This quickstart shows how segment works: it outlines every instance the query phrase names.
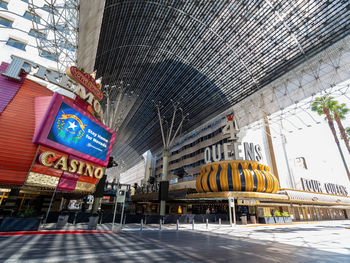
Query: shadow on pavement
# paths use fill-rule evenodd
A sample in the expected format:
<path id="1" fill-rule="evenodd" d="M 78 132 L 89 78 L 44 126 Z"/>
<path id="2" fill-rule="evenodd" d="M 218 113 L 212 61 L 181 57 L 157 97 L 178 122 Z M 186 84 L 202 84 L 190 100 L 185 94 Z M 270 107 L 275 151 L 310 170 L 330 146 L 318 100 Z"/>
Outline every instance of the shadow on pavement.
<path id="1" fill-rule="evenodd" d="M 237 237 L 203 232 L 181 231 L 150 231 L 138 232 L 125 232 L 114 234 L 85 234 L 67 235 L 23 236 L 0 237 L 0 244 L 1 248 L 0 257 L 5 262 L 113 262 L 121 261 L 142 262 L 260 262 L 348 262 L 350 257 L 342 254 L 329 252 L 312 248 L 288 245 L 275 242 L 255 240 L 250 238 Z"/>

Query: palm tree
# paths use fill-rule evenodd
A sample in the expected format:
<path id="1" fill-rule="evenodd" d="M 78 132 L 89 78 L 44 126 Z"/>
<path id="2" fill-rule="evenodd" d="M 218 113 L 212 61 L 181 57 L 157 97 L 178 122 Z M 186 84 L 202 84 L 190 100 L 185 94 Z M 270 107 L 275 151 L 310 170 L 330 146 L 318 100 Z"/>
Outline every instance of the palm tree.
<path id="1" fill-rule="evenodd" d="M 334 125 L 334 124 L 330 111 L 330 110 L 338 103 L 332 99 L 334 98 L 326 95 L 321 97 L 316 97 L 314 102 L 313 102 L 311 106 L 312 111 L 313 111 L 317 112 L 320 116 L 325 115 L 325 118 L 328 122 L 328 124 L 331 130 L 338 148 L 340 154 L 349 180 L 350 180 L 350 173 L 348 168 L 342 151 L 340 145 Z"/>
<path id="2" fill-rule="evenodd" d="M 350 140 L 350 127 L 348 127 L 344 130 L 346 130 L 346 132 L 348 140 Z"/>
<path id="3" fill-rule="evenodd" d="M 338 102 L 331 110 L 332 110 L 334 116 L 334 120 L 335 120 L 338 126 L 341 136 L 342 140 L 343 138 L 350 155 L 350 148 L 349 141 L 347 136 L 346 131 L 342 124 L 341 120 L 345 119 L 345 115 L 347 114 L 349 110 L 344 103 L 340 104 L 339 106 Z"/>

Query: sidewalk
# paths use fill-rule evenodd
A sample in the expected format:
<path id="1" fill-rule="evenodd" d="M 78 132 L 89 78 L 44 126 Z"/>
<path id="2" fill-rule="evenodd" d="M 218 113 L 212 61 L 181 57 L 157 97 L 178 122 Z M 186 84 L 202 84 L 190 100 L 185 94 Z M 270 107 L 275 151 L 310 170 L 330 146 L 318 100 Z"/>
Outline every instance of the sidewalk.
<path id="1" fill-rule="evenodd" d="M 286 226 L 295 225 L 314 224 L 319 223 L 316 221 L 306 221 L 302 222 L 297 222 L 277 224 L 258 224 L 238 225 L 234 225 L 231 227 L 228 222 L 224 222 L 220 225 L 219 223 L 208 223 L 208 229 L 205 223 L 194 223 L 194 231 L 213 231 L 221 229 L 221 230 L 228 229 L 226 230 L 239 229 L 262 227 Z M 176 224 L 161 224 L 161 230 L 159 224 L 143 224 L 142 231 L 155 230 L 159 231 L 160 230 L 177 231 Z M 88 223 L 83 223 L 75 224 L 75 225 L 67 223 L 64 227 L 59 229 L 65 231 L 77 231 L 88 230 Z M 127 224 L 122 226 L 122 231 L 141 231 L 141 224 Z M 112 231 L 112 223 L 105 223 L 103 224 L 98 224 L 96 231 Z M 39 229 L 41 231 L 47 231 L 58 230 L 55 223 L 49 223 Z M 192 224 L 188 223 L 183 223 L 178 225 L 178 230 L 192 230 Z M 119 223 L 115 223 L 114 227 L 115 232 L 119 227 Z"/>
<path id="2" fill-rule="evenodd" d="M 349 219 L 343 221 L 308 221 L 277 224 L 260 224 L 236 225 L 230 226 L 227 221 L 221 224 L 217 223 L 209 223 L 207 226 L 206 223 L 195 223 L 194 226 L 188 223 L 179 224 L 178 230 L 176 224 L 165 224 L 160 226 L 159 224 L 151 224 L 143 225 L 142 231 L 200 231 L 224 234 L 222 233 L 234 233 L 251 232 L 262 230 L 268 230 L 272 232 L 275 230 L 282 228 L 287 229 L 294 227 L 302 228 L 321 225 L 331 225 L 343 223 L 350 223 Z M 112 223 L 98 224 L 96 230 L 88 230 L 88 223 L 80 223 L 75 225 L 68 223 L 63 227 L 58 229 L 55 223 L 49 223 L 39 227 L 39 231 L 30 231 L 8 232 L 1 232 L 0 235 L 6 235 L 6 233 L 36 234 L 43 232 L 50 234 L 71 234 L 75 233 L 79 234 L 84 233 L 114 233 L 124 231 L 141 231 L 141 224 L 130 224 L 124 225 L 121 231 L 119 228 L 119 224 L 114 224 L 114 231 L 112 231 Z M 348 225 L 346 225 L 345 230 L 348 230 Z"/>

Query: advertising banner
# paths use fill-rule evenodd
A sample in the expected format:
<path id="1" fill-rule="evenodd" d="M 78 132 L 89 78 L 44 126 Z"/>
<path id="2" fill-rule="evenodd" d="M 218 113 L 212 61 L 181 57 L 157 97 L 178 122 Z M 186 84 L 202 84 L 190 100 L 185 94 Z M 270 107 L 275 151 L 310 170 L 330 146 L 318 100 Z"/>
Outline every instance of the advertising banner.
<path id="1" fill-rule="evenodd" d="M 33 142 L 42 145 L 64 152 L 68 154 L 72 154 L 80 158 L 99 164 L 103 166 L 107 166 L 109 157 L 115 137 L 115 132 L 88 114 L 61 95 L 55 93 L 52 99 L 49 107 L 43 119 L 39 128 L 36 132 L 34 137 Z"/>

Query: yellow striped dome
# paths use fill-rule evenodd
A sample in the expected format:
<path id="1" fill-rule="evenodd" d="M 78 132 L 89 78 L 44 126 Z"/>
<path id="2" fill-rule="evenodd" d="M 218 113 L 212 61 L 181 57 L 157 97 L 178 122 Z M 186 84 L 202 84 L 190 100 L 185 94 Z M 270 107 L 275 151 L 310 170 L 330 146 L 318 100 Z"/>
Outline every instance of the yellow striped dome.
<path id="1" fill-rule="evenodd" d="M 202 167 L 199 176 L 196 181 L 196 188 L 198 192 L 210 192 L 233 191 L 264 192 L 269 193 L 274 193 L 278 191 L 279 183 L 276 177 L 270 172 L 270 168 L 255 161 L 237 160 L 231 160 L 227 161 L 223 161 L 210 163 Z"/>

